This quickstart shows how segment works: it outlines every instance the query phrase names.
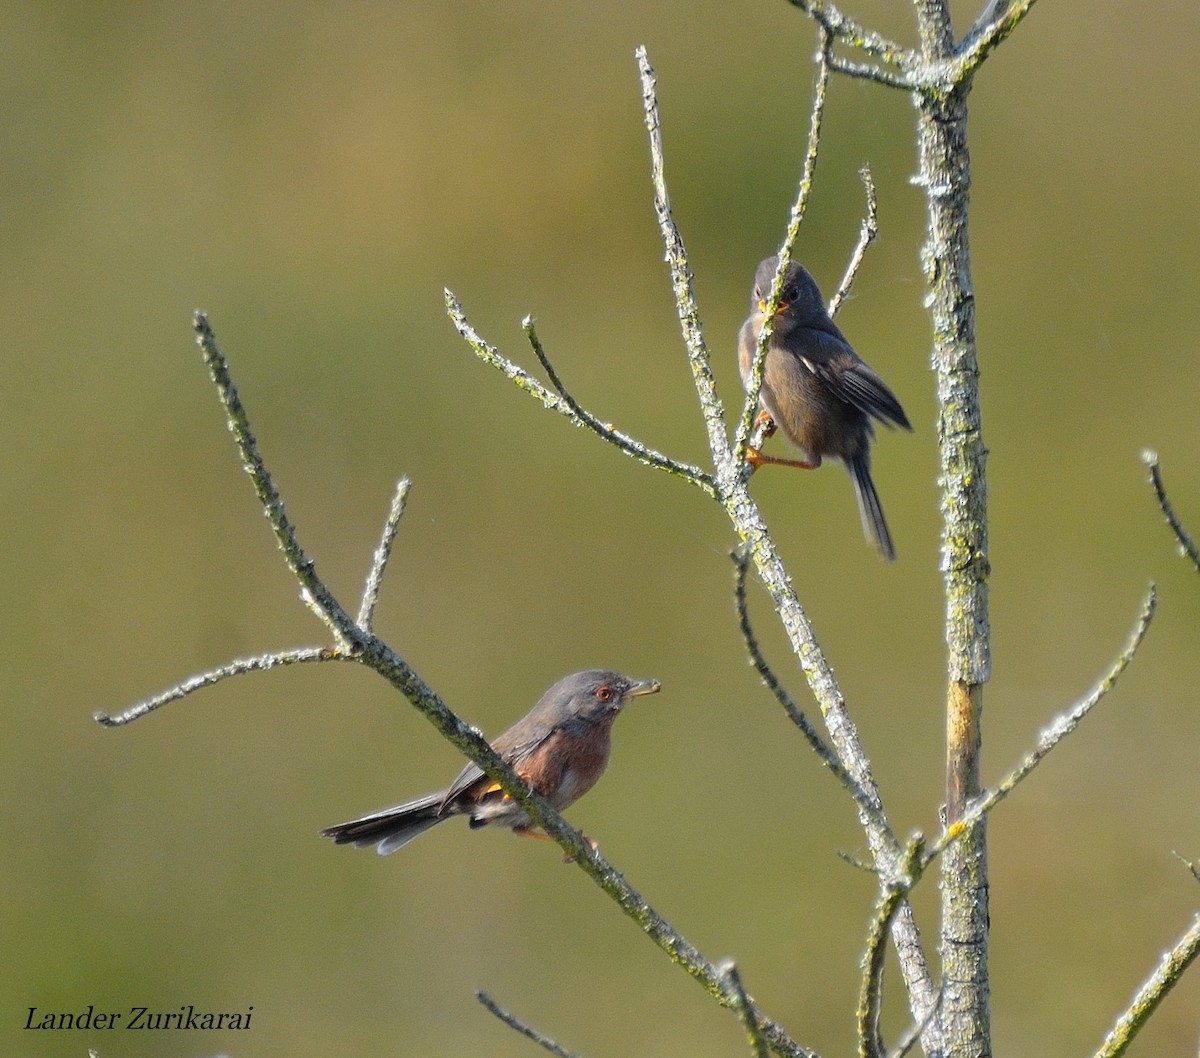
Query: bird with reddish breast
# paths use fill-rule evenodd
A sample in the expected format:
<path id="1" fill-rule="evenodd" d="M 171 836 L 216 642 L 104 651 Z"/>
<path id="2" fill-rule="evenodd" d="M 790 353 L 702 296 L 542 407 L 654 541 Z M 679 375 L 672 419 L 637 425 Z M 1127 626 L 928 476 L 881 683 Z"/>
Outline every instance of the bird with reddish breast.
<path id="1" fill-rule="evenodd" d="M 605 771 L 610 757 L 612 724 L 630 699 L 660 691 L 661 684 L 655 679 L 640 680 L 605 669 L 590 669 L 565 676 L 550 687 L 528 713 L 490 743 L 497 754 L 558 811 L 562 811 L 588 792 Z M 376 846 L 380 855 L 396 851 L 427 830 L 452 817 L 465 814 L 472 829 L 488 826 L 506 827 L 521 835 L 543 837 L 526 812 L 474 763 L 467 764 L 448 788 L 320 831 L 338 843 L 363 847 Z"/>
<path id="2" fill-rule="evenodd" d="M 821 293 L 811 274 L 801 265 L 792 261 L 784 273 L 780 299 L 767 351 L 761 391 L 759 421 L 766 425 L 768 437 L 778 425 L 790 442 L 805 453 L 805 460 L 791 460 L 765 455 L 755 447 L 747 450 L 747 459 L 754 468 L 769 463 L 808 469 L 818 468 L 826 457 L 839 459 L 846 465 L 854 485 L 865 535 L 888 561 L 895 560 L 895 548 L 870 471 L 874 422 L 913 429 L 893 390 L 858 355 L 827 312 Z M 755 356 L 779 259 L 771 256 L 759 263 L 751 296 L 751 313 L 739 331 L 739 366 L 744 385 L 749 387 Z"/>

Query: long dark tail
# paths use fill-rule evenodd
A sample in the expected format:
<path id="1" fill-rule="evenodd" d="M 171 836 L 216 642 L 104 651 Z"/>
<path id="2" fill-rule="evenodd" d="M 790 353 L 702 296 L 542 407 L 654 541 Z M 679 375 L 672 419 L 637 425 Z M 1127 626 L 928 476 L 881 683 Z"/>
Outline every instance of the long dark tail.
<path id="1" fill-rule="evenodd" d="M 873 541 L 881 554 L 887 561 L 894 561 L 896 556 L 894 546 L 877 491 L 871 478 L 868 458 L 865 454 L 853 458 L 847 465 L 854 484 L 864 531 L 867 538 Z"/>
<path id="2" fill-rule="evenodd" d="M 331 837 L 338 844 L 353 844 L 358 847 L 378 846 L 378 854 L 383 855 L 396 851 L 449 816 L 441 813 L 445 792 L 441 791 L 410 802 L 375 812 L 355 820 L 327 827 L 321 831 L 322 836 Z"/>

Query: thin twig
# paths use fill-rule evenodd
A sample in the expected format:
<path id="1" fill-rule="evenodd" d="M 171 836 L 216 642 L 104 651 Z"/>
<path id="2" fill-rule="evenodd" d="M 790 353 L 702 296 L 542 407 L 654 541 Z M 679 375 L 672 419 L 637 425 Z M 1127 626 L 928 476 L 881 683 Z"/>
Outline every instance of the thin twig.
<path id="1" fill-rule="evenodd" d="M 918 56 L 912 51 L 865 28 L 844 14 L 835 6 L 822 0 L 788 0 L 792 5 L 803 11 L 839 41 L 891 64 L 905 69 L 918 63 Z"/>
<path id="2" fill-rule="evenodd" d="M 1157 453 L 1152 450 L 1145 450 L 1142 455 L 1142 461 L 1150 471 L 1151 479 L 1158 503 L 1185 556 L 1189 558 L 1198 571 L 1200 571 L 1200 552 L 1195 541 L 1187 531 L 1176 514 L 1167 496 L 1163 482 Z"/>
<path id="3" fill-rule="evenodd" d="M 350 660 L 350 656 L 335 649 L 310 647 L 293 650 L 266 653 L 255 657 L 234 660 L 224 665 L 193 676 L 179 684 L 149 698 L 143 700 L 115 715 L 102 711 L 95 712 L 92 718 L 106 728 L 120 727 L 203 688 L 216 684 L 227 678 L 255 671 L 267 671 L 274 668 L 295 664 L 341 660 Z"/>
<path id="4" fill-rule="evenodd" d="M 649 139 L 655 213 L 664 242 L 681 329 L 704 420 L 719 489 L 724 488 L 720 479 L 734 473 L 735 469 L 726 436 L 724 408 L 716 389 L 709 353 L 705 344 L 692 277 L 682 237 L 672 215 L 664 174 L 664 155 L 661 124 L 656 92 L 656 76 L 649 62 L 645 47 L 640 45 L 635 51 L 642 89 L 644 119 Z"/>
<path id="5" fill-rule="evenodd" d="M 700 487 L 712 497 L 716 498 L 716 490 L 712 475 L 695 466 L 681 463 L 647 447 L 617 430 L 611 423 L 604 423 L 581 406 L 567 390 L 545 351 L 536 331 L 533 318 L 527 316 L 521 323 L 526 336 L 555 389 L 567 404 L 576 419 L 599 436 L 639 461 L 677 476 L 683 477 Z"/>
<path id="6" fill-rule="evenodd" d="M 956 55 L 953 78 L 956 83 L 972 75 L 981 65 L 990 53 L 1012 33 L 1030 11 L 1036 0 L 1018 0 L 1004 4 L 989 4 L 976 23 L 968 30 Z M 996 7 L 1003 7 L 997 15 Z"/>
<path id="7" fill-rule="evenodd" d="M 870 63 L 858 63 L 836 54 L 830 58 L 830 64 L 833 71 L 856 79 L 872 81 L 883 86 L 911 92 L 917 84 L 912 77 L 906 74 L 895 73 L 884 68 Z"/>
<path id="8" fill-rule="evenodd" d="M 373 632 L 373 621 L 381 584 L 394 544 L 400 520 L 404 513 L 411 486 L 410 478 L 404 477 L 399 480 L 391 503 L 379 545 L 374 552 L 372 564 L 368 574 L 356 622 L 363 629 Z"/>
<path id="9" fill-rule="evenodd" d="M 1119 1058 L 1125 1051 L 1158 1006 L 1180 980 L 1187 969 L 1200 953 L 1200 914 L 1196 914 L 1191 925 L 1174 946 L 1164 954 L 1158 966 L 1139 990 L 1128 1008 L 1119 1017 L 1094 1058 Z"/>
<path id="10" fill-rule="evenodd" d="M 903 875 L 883 883 L 868 932 L 867 943 L 861 965 L 862 979 L 857 1015 L 858 1046 L 860 1058 L 882 1058 L 885 1052 L 880 1034 L 886 942 L 897 912 L 920 877 L 924 838 L 918 834 L 908 841 L 902 858 Z"/>
<path id="11" fill-rule="evenodd" d="M 850 793 L 858 807 L 860 814 L 887 835 L 898 854 L 899 850 L 889 824 L 881 810 L 844 766 L 831 746 L 824 741 L 811 722 L 776 676 L 763 654 L 755 636 L 749 616 L 746 595 L 746 576 L 749 566 L 749 557 L 743 548 L 730 554 L 735 566 L 735 605 L 745 646 L 753 664 L 764 684 L 772 693 L 822 762 Z"/>
<path id="12" fill-rule="evenodd" d="M 1182 856 L 1177 852 L 1172 853 L 1182 862 L 1196 880 L 1200 883 L 1200 862 L 1195 861 L 1191 861 Z"/>
<path id="13" fill-rule="evenodd" d="M 806 151 L 796 198 L 792 206 L 784 240 L 778 252 L 778 263 L 763 313 L 763 321 L 749 375 L 745 382 L 746 396 L 735 432 L 734 457 L 739 464 L 745 460 L 759 406 L 759 399 L 764 379 L 767 352 L 773 331 L 775 318 L 782 296 L 783 278 L 791 261 L 793 251 L 811 194 L 820 145 L 821 132 L 830 73 L 829 63 L 831 43 L 829 29 L 819 25 L 818 67 L 811 111 Z"/>
<path id="14" fill-rule="evenodd" d="M 974 801 L 960 817 L 947 828 L 926 854 L 925 865 L 991 811 L 1027 777 L 1063 739 L 1074 731 L 1082 720 L 1113 688 L 1121 675 L 1133 659 L 1148 630 L 1156 610 L 1157 596 L 1155 586 L 1151 584 L 1135 624 L 1124 647 L 1105 673 L 1070 711 L 1058 717 L 1040 733 L 1034 749 L 991 791 Z"/>
<path id="15" fill-rule="evenodd" d="M 567 1050 L 547 1035 L 521 1021 L 514 1015 L 497 1004 L 486 992 L 476 991 L 476 998 L 486 1009 L 500 1020 L 559 1058 L 578 1058 L 575 1054 Z"/>
<path id="16" fill-rule="evenodd" d="M 334 619 L 335 610 L 345 615 L 317 574 L 313 562 L 302 550 L 278 492 L 261 456 L 244 408 L 230 376 L 228 365 L 219 349 L 205 313 L 197 311 L 193 317 L 193 325 L 202 354 L 225 410 L 229 426 L 243 456 L 243 467 L 249 475 L 289 567 L 300 583 L 302 591 L 339 641 L 344 642 L 349 620 L 343 623 Z"/>
<path id="17" fill-rule="evenodd" d="M 861 224 L 859 238 L 850 260 L 845 274 L 838 288 L 829 302 L 828 311 L 831 317 L 835 317 L 851 289 L 857 273 L 863 262 L 867 250 L 878 234 L 878 205 L 877 196 L 869 165 L 865 165 L 858 171 L 866 193 L 866 214 Z"/>
<path id="18" fill-rule="evenodd" d="M 562 391 L 555 393 L 481 337 L 468 320 L 457 297 L 448 288 L 444 293 L 448 314 L 456 329 L 481 360 L 495 368 L 548 409 L 559 412 L 579 427 L 592 429 L 609 442 L 634 459 L 687 480 L 713 497 L 716 491 L 711 476 L 698 467 L 676 461 L 650 448 L 614 427 L 610 428 L 585 411 Z M 526 317 L 523 325 L 532 342 L 537 341 L 531 318 Z M 537 352 L 540 343 L 533 346 Z"/>
<path id="19" fill-rule="evenodd" d="M 768 1058 L 768 1045 L 756 1020 L 753 1005 L 746 991 L 734 961 L 726 960 L 717 966 L 730 999 L 732 1007 L 742 1023 L 755 1058 Z"/>

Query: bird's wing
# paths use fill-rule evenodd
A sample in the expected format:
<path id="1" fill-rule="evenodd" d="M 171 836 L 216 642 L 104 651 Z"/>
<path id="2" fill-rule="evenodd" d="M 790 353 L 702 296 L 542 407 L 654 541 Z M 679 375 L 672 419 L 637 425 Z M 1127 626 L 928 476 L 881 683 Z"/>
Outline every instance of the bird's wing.
<path id="1" fill-rule="evenodd" d="M 817 347 L 813 355 L 800 358 L 805 366 L 820 378 L 838 398 L 854 406 L 869 416 L 889 426 L 898 426 L 911 430 L 909 420 L 895 395 L 877 373 L 858 357 L 844 340 L 824 331 L 813 331 Z"/>
<path id="2" fill-rule="evenodd" d="M 520 762 L 551 735 L 555 728 L 552 723 L 538 721 L 528 715 L 524 720 L 505 731 L 492 742 L 492 748 L 511 766 L 518 771 Z M 486 776 L 476 763 L 469 762 L 445 792 L 441 802 L 442 811 L 459 796 Z"/>

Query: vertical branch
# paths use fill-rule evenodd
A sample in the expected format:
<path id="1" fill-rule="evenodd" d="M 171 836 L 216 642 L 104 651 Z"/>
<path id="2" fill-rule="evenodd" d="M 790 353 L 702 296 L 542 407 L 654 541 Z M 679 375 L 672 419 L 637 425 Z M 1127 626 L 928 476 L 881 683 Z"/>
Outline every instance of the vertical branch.
<path id="1" fill-rule="evenodd" d="M 709 355 L 704 339 L 693 287 L 693 280 L 680 233 L 673 218 L 664 172 L 665 165 L 662 132 L 656 94 L 657 79 L 643 45 L 635 50 L 642 86 L 644 115 L 650 144 L 655 213 L 663 236 L 678 311 L 694 382 L 700 402 L 717 474 L 727 476 L 736 469 L 727 439 L 723 405 L 717 393 Z"/>
<path id="2" fill-rule="evenodd" d="M 918 182 L 925 190 L 928 206 L 928 232 L 922 255 L 933 325 L 933 353 L 939 409 L 938 432 L 943 519 L 942 568 L 947 606 L 945 632 L 948 650 L 946 822 L 953 823 L 981 789 L 980 758 L 983 685 L 990 675 L 986 455 L 981 425 L 968 228 L 970 169 L 967 135 L 967 100 L 972 82 L 969 76 L 948 84 L 930 80 L 916 95 L 920 160 Z M 983 1058 L 990 1054 L 986 817 L 979 819 L 948 849 L 942 865 L 943 1031 L 961 1053 Z M 947 0 L 915 0 L 924 63 L 930 72 L 952 57 L 953 39 Z"/>

